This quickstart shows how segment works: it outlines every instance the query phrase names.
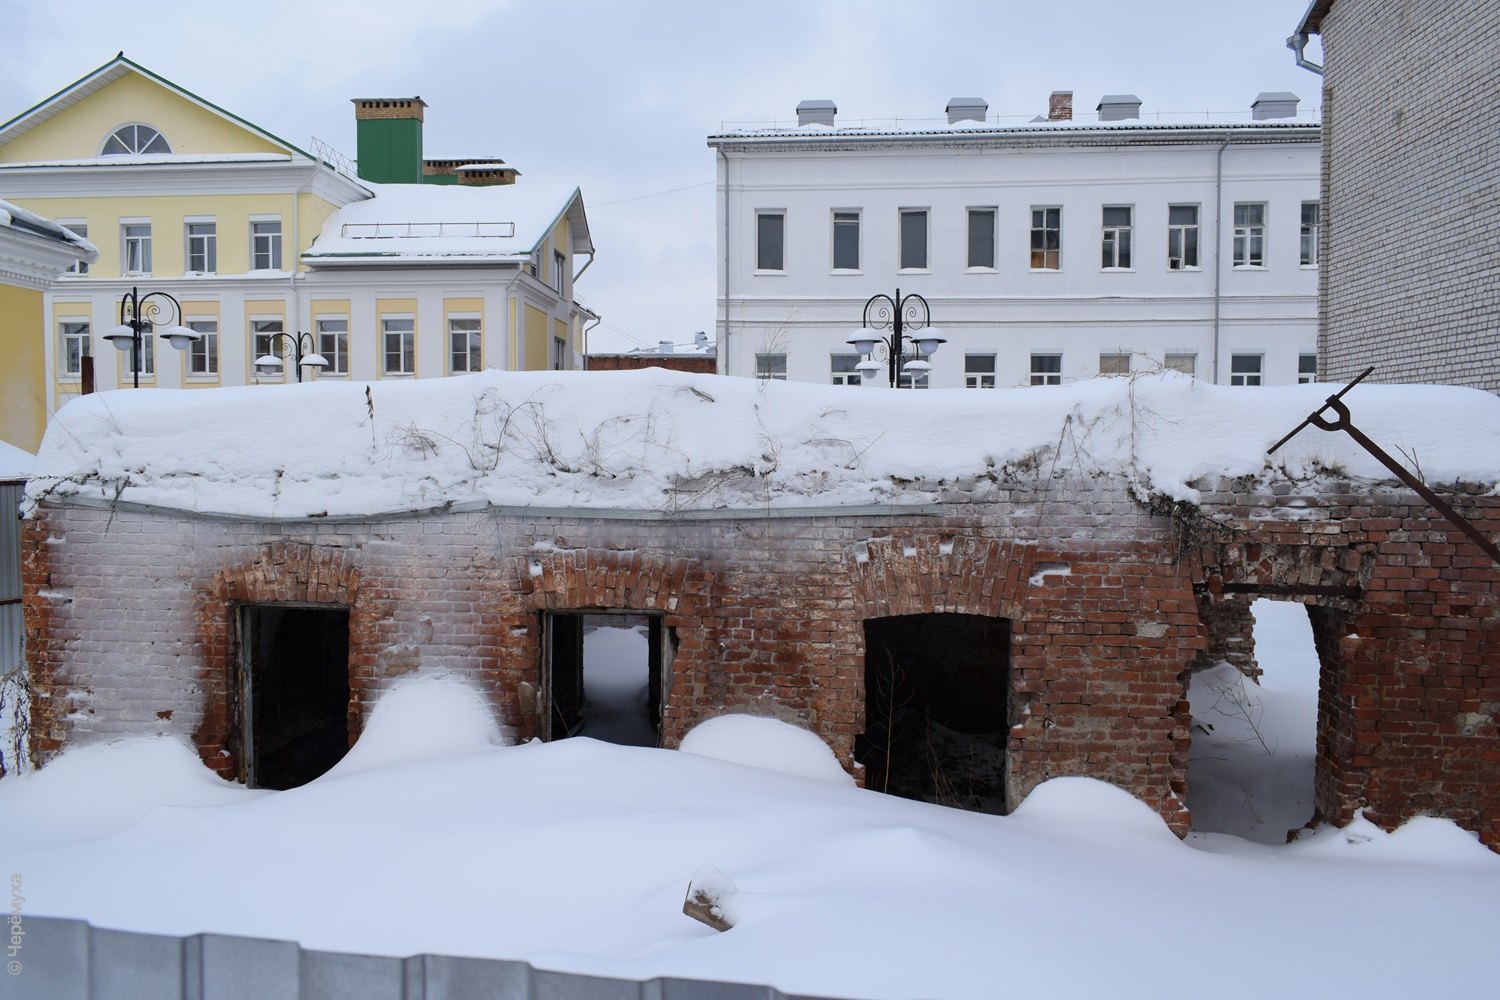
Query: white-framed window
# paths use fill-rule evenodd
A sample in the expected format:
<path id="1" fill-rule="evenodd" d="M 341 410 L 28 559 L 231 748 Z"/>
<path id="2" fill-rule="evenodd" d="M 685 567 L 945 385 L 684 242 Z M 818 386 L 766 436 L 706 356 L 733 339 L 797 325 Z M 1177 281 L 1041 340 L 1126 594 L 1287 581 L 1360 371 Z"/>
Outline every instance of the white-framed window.
<path id="1" fill-rule="evenodd" d="M 450 362 L 450 370 L 455 373 L 482 371 L 482 359 L 481 352 L 482 338 L 481 321 L 479 317 L 463 316 L 450 316 L 448 322 Z"/>
<path id="2" fill-rule="evenodd" d="M 1263 356 L 1259 354 L 1233 354 L 1231 360 L 1231 386 L 1262 386 L 1263 364 Z"/>
<path id="3" fill-rule="evenodd" d="M 1265 248 L 1266 234 L 1265 227 L 1266 207 L 1265 203 L 1235 203 L 1233 210 L 1234 231 L 1233 238 L 1233 267 L 1261 268 L 1265 266 Z"/>
<path id="4" fill-rule="evenodd" d="M 755 373 L 757 378 L 763 381 L 770 380 L 787 380 L 787 356 L 783 353 L 756 353 L 755 358 Z"/>
<path id="5" fill-rule="evenodd" d="M 928 211 L 924 209 L 900 209 L 899 218 L 899 268 L 909 270 L 922 270 L 928 268 Z"/>
<path id="6" fill-rule="evenodd" d="M 322 316 L 317 319 L 318 353 L 327 361 L 327 365 L 320 370 L 318 378 L 348 375 L 349 346 L 348 321 L 346 317 L 338 316 Z"/>
<path id="7" fill-rule="evenodd" d="M 566 264 L 566 258 L 564 254 L 554 250 L 552 257 L 552 288 L 557 292 L 559 296 L 563 295 L 564 291 Z"/>
<path id="8" fill-rule="evenodd" d="M 1196 364 L 1197 354 L 1193 352 L 1168 352 L 1165 354 L 1164 365 L 1165 369 L 1177 371 L 1196 378 Z"/>
<path id="9" fill-rule="evenodd" d="M 857 367 L 861 360 L 861 355 L 853 353 L 833 353 L 830 357 L 830 363 L 831 381 L 833 385 L 852 386 L 862 386 L 862 379 Z"/>
<path id="10" fill-rule="evenodd" d="M 832 267 L 836 270 L 860 270 L 860 237 L 861 215 L 859 210 L 833 210 L 832 217 L 832 248 L 833 252 Z"/>
<path id="11" fill-rule="evenodd" d="M 285 382 L 287 373 L 286 338 L 277 336 L 284 332 L 283 320 L 279 318 L 251 319 L 250 325 L 251 339 L 251 358 L 252 372 L 257 382 Z M 268 374 L 259 373 L 254 370 L 254 362 L 265 355 L 281 359 L 282 365 L 279 371 Z"/>
<path id="12" fill-rule="evenodd" d="M 757 271 L 784 271 L 785 257 L 785 213 L 781 211 L 758 211 L 756 218 L 757 246 L 756 267 Z"/>
<path id="13" fill-rule="evenodd" d="M 1199 205 L 1170 205 L 1168 211 L 1168 266 L 1170 270 L 1180 270 L 1195 269 L 1199 267 Z"/>
<path id="14" fill-rule="evenodd" d="M 415 375 L 414 343 L 415 339 L 414 318 L 407 316 L 388 316 L 381 319 L 383 355 L 383 373 L 387 375 Z"/>
<path id="15" fill-rule="evenodd" d="M 551 369 L 557 371 L 566 370 L 568 366 L 568 360 L 567 343 L 565 339 L 560 337 L 553 337 L 551 344 Z"/>
<path id="16" fill-rule="evenodd" d="M 1124 376 L 1129 375 L 1131 368 L 1131 355 L 1127 352 L 1104 352 L 1099 355 L 1099 375 L 1104 376 Z"/>
<path id="17" fill-rule="evenodd" d="M 171 149 L 164 137 L 154 128 L 144 124 L 135 123 L 123 126 L 109 135 L 101 146 L 100 155 L 171 154 Z"/>
<path id="18" fill-rule="evenodd" d="M 996 387 L 996 354 L 965 354 L 965 388 L 991 389 Z"/>
<path id="19" fill-rule="evenodd" d="M 912 388 L 920 390 L 930 389 L 931 385 L 931 369 L 915 373 L 903 370 L 898 372 L 898 388 Z"/>
<path id="20" fill-rule="evenodd" d="M 154 350 L 155 336 L 153 323 L 144 322 L 141 330 L 139 375 L 146 377 L 154 377 Z M 135 352 L 133 346 L 122 353 L 122 374 L 127 375 L 137 374 L 135 370 Z"/>
<path id="21" fill-rule="evenodd" d="M 282 225 L 280 219 L 274 220 L 251 220 L 251 266 L 253 270 L 280 270 L 282 266 Z"/>
<path id="22" fill-rule="evenodd" d="M 1317 383 L 1317 353 L 1303 353 L 1299 355 L 1297 380 L 1299 384 Z"/>
<path id="23" fill-rule="evenodd" d="M 218 321 L 214 319 L 188 318 L 185 325 L 199 334 L 199 339 L 190 345 L 188 355 L 188 374 L 195 376 L 217 376 L 219 372 L 219 338 Z"/>
<path id="24" fill-rule="evenodd" d="M 57 220 L 59 224 L 63 226 L 81 238 L 88 239 L 88 223 L 82 220 Z M 74 262 L 64 274 L 71 275 L 87 275 L 89 271 L 89 262 L 81 259 Z"/>
<path id="25" fill-rule="evenodd" d="M 1061 383 L 1062 355 L 1053 353 L 1035 353 L 1030 356 L 1030 384 L 1034 386 L 1041 385 L 1057 385 Z"/>
<path id="26" fill-rule="evenodd" d="M 147 222 L 134 222 L 121 224 L 123 273 L 130 275 L 141 275 L 150 274 L 152 269 L 152 243 L 151 224 Z"/>
<path id="27" fill-rule="evenodd" d="M 1101 266 L 1105 269 L 1131 269 L 1131 251 L 1133 220 L 1133 208 L 1129 206 L 1102 206 L 1102 241 L 1101 245 L 1102 257 Z"/>
<path id="28" fill-rule="evenodd" d="M 1302 202 L 1301 211 L 1300 242 L 1300 265 L 1305 266 L 1317 266 L 1319 262 L 1319 251 L 1320 203 L 1316 201 Z"/>
<path id="29" fill-rule="evenodd" d="M 1043 207 L 1031 208 L 1030 251 L 1030 265 L 1032 270 L 1060 270 L 1060 225 L 1061 207 Z"/>
<path id="30" fill-rule="evenodd" d="M 993 207 L 968 208 L 967 255 L 967 268 L 995 269 L 996 263 L 996 231 L 997 209 Z"/>
<path id="31" fill-rule="evenodd" d="M 191 221 L 186 223 L 187 263 L 187 271 L 191 273 L 215 273 L 217 269 L 217 246 L 216 225 L 215 221 Z"/>
<path id="32" fill-rule="evenodd" d="M 72 379 L 81 378 L 83 365 L 82 359 L 91 355 L 91 327 L 89 321 L 78 319 L 64 319 L 59 322 L 59 347 L 60 373 L 63 377 Z"/>

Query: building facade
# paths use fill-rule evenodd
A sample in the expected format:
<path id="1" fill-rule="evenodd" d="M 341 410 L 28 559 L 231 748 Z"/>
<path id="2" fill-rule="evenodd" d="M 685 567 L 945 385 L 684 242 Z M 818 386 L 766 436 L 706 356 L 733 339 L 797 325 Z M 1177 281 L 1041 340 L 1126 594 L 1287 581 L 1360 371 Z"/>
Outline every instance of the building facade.
<path id="1" fill-rule="evenodd" d="M 1495 95 L 1500 92 L 1500 19 L 1491 5 L 1441 2 L 1410 11 L 1369 0 L 1316 0 L 1292 37 L 1298 47 L 1314 32 L 1322 38 L 1323 64 L 1303 63 L 1323 73 L 1323 102 L 1327 121 L 1323 151 L 1326 263 L 1320 293 L 1320 364 L 1332 379 L 1347 380 L 1373 364 L 1375 381 L 1448 383 L 1500 392 L 1500 242 L 1500 198 L 1495 197 L 1500 155 L 1493 125 Z"/>
<path id="2" fill-rule="evenodd" d="M 361 154 L 369 156 L 370 177 L 326 147 L 312 154 L 158 76 L 123 55 L 0 126 L 0 186 L 19 204 L 52 217 L 102 247 L 96 260 L 79 263 L 47 288 L 32 337 L 43 360 L 34 394 L 47 414 L 83 390 L 87 366 L 100 389 L 139 385 L 187 389 L 316 379 L 405 379 L 493 368 L 577 368 L 583 310 L 573 297 L 573 280 L 594 252 L 578 188 L 516 185 L 516 170 L 493 158 L 461 163 L 421 159 L 421 99 L 355 100 Z M 181 321 L 200 335 L 184 352 L 147 335 L 137 374 L 132 352 L 117 352 L 100 339 L 126 317 L 122 302 L 132 291 L 169 293 L 180 305 Z M 158 298 L 157 326 L 178 321 L 166 299 Z"/>
<path id="3" fill-rule="evenodd" d="M 798 125 L 722 132 L 707 139 L 718 160 L 718 341 L 721 373 L 858 385 L 860 357 L 848 343 L 872 294 L 919 293 L 947 343 L 928 359 L 932 368 L 917 385 L 977 388 L 1047 384 L 1168 366 L 1225 385 L 1285 384 L 1316 379 L 1319 125 L 1297 114 L 1294 94 L 1262 94 L 1240 122 L 1165 124 L 1141 120 L 1139 98 L 1118 94 L 1101 100 L 1096 122 L 1073 119 L 1071 92 L 1057 92 L 1048 117 L 1017 125 L 996 123 L 979 98 L 950 101 L 946 123 L 912 127 L 840 125 L 832 102 L 802 102 Z"/>

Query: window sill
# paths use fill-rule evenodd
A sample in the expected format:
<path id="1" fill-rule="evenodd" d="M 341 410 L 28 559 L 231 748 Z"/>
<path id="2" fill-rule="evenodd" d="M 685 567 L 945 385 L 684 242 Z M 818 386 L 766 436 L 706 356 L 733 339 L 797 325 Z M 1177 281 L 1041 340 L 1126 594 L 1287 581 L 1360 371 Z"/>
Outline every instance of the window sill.
<path id="1" fill-rule="evenodd" d="M 928 268 L 900 268 L 897 273 L 903 275 L 927 275 L 933 272 Z"/>
<path id="2" fill-rule="evenodd" d="M 830 270 L 830 275 L 835 276 L 861 276 L 865 273 L 860 269 L 836 268 Z"/>
<path id="3" fill-rule="evenodd" d="M 1061 268 L 1037 268 L 1033 267 L 1028 269 L 1029 273 L 1038 274 L 1061 274 Z"/>
<path id="4" fill-rule="evenodd" d="M 1135 269 L 1132 267 L 1103 267 L 1099 269 L 1101 273 L 1135 273 Z"/>
<path id="5" fill-rule="evenodd" d="M 1264 265 L 1241 265 L 1237 264 L 1232 266 L 1232 271 L 1262 272 L 1269 269 Z"/>
<path id="6" fill-rule="evenodd" d="M 1320 268 L 1318 264 L 1301 264 L 1299 269 L 1306 271 L 1316 271 Z"/>
<path id="7" fill-rule="evenodd" d="M 384 372 L 381 376 L 382 379 L 406 379 L 415 378 L 415 372 Z"/>
<path id="8" fill-rule="evenodd" d="M 964 274 L 999 274 L 998 268 L 993 267 L 973 266 L 965 269 Z"/>
<path id="9" fill-rule="evenodd" d="M 1199 266 L 1183 266 L 1185 267 L 1173 268 L 1169 267 L 1166 273 L 1202 273 L 1203 269 Z"/>
<path id="10" fill-rule="evenodd" d="M 757 269 L 752 272 L 752 276 L 786 276 L 788 271 L 781 270 Z"/>

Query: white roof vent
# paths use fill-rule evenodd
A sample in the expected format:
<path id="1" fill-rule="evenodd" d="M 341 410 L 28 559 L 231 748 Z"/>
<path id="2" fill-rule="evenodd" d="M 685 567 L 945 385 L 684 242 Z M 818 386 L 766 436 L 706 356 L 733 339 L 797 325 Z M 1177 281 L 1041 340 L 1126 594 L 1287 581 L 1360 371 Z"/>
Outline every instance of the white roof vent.
<path id="1" fill-rule="evenodd" d="M 1296 117 L 1300 98 L 1291 92 L 1260 92 L 1251 106 L 1253 120 L 1261 120 Z"/>
<path id="2" fill-rule="evenodd" d="M 834 127 L 837 108 L 832 100 L 822 99 L 802 100 L 797 106 L 798 127 L 814 124 L 822 125 L 830 127 Z"/>
<path id="3" fill-rule="evenodd" d="M 1139 119 L 1142 100 L 1133 94 L 1115 94 L 1102 97 L 1096 109 L 1099 113 L 1098 118 L 1099 122 L 1117 121 Z"/>
<path id="4" fill-rule="evenodd" d="M 949 124 L 955 124 L 966 121 L 984 122 L 987 115 L 988 105 L 985 99 L 976 97 L 964 98 L 955 98 L 950 99 L 945 109 Z"/>

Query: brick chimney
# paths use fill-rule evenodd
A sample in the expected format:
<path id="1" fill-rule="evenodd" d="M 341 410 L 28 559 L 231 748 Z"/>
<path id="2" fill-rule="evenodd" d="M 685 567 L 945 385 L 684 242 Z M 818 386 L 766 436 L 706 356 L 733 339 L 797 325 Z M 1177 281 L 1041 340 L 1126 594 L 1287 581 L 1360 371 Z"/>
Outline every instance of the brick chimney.
<path id="1" fill-rule="evenodd" d="M 357 127 L 357 147 L 356 152 L 358 177 L 376 183 L 421 183 L 423 179 L 422 134 L 425 104 L 420 97 L 388 99 L 354 99 Z"/>
<path id="2" fill-rule="evenodd" d="M 1073 117 L 1073 109 L 1072 105 L 1073 91 L 1055 91 L 1050 94 L 1047 121 L 1071 121 Z"/>

